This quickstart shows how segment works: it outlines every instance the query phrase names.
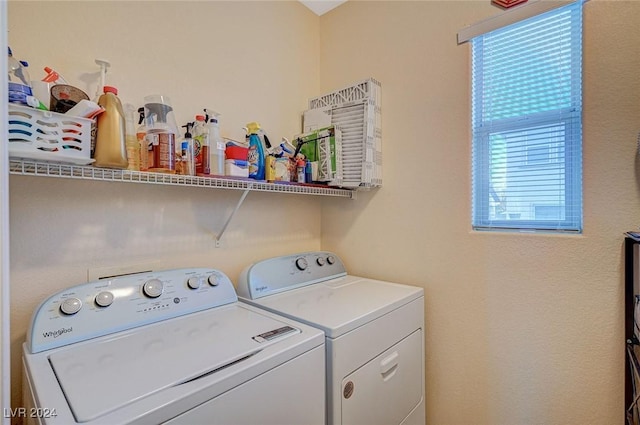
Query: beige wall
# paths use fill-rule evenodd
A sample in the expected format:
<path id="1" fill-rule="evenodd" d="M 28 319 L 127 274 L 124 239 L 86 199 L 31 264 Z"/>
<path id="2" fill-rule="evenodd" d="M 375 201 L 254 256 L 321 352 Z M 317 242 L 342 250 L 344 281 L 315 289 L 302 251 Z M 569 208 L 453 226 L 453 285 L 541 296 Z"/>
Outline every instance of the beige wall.
<path id="1" fill-rule="evenodd" d="M 456 44 L 456 31 L 500 11 L 488 1 L 361 2 L 352 0 L 321 18 L 321 91 L 370 75 L 382 81 L 382 122 L 384 146 L 384 187 L 345 205 L 333 200 L 322 205 L 322 247 L 342 254 L 352 273 L 424 286 L 426 295 L 426 357 L 427 423 L 440 425 L 477 424 L 623 424 L 624 335 L 623 330 L 623 232 L 638 227 L 639 200 L 636 145 L 640 121 L 640 2 L 592 0 L 584 5 L 584 232 L 582 236 L 477 233 L 470 230 L 470 46 Z"/>
<path id="2" fill-rule="evenodd" d="M 10 1 L 9 6 L 9 42 L 17 57 L 29 60 L 32 77 L 43 77 L 43 66 L 52 66 L 93 97 L 98 79 L 94 57 L 110 59 L 112 66 L 107 74 L 107 83 L 118 87 L 122 101 L 141 106 L 143 96 L 157 92 L 171 97 L 178 122 L 182 125 L 205 107 L 221 111 L 221 134 L 244 139 L 242 128 L 249 121 L 258 120 L 274 140 L 300 132 L 300 116 L 309 98 L 319 93 L 319 18 L 297 2 L 37 2 Z M 215 238 L 242 194 L 238 191 L 81 181 L 10 176 L 11 277 L 12 405 L 21 406 L 21 347 L 31 314 L 40 301 L 57 290 L 86 281 L 88 269 L 159 262 L 161 268 L 192 266 L 215 266 L 236 280 L 243 267 L 260 258 L 320 248 L 320 200 L 314 196 L 250 193 L 225 233 L 221 248 L 215 248 Z"/>
<path id="3" fill-rule="evenodd" d="M 584 235 L 560 236 L 473 233 L 470 229 L 469 47 L 456 45 L 456 30 L 500 11 L 487 1 L 351 1 L 319 18 L 295 2 L 9 2 L 9 41 L 17 55 L 30 61 L 33 72 L 49 64 L 94 95 L 96 78 L 95 56 L 113 62 L 106 81 L 120 88 L 122 100 L 140 104 L 143 95 L 160 92 L 171 96 L 181 124 L 205 106 L 221 110 L 223 134 L 241 138 L 241 126 L 249 120 L 258 120 L 277 138 L 295 133 L 307 98 L 371 76 L 383 82 L 384 188 L 360 195 L 356 201 L 252 193 L 231 225 L 220 249 L 213 248 L 213 239 L 241 193 L 226 191 L 10 177 L 11 237 L 13 405 L 20 405 L 20 348 L 31 313 L 39 301 L 55 290 L 84 281 L 87 269 L 160 260 L 165 266 L 215 265 L 235 278 L 244 265 L 255 259 L 308 249 L 332 249 L 344 258 L 352 273 L 423 286 L 426 291 L 426 321 L 427 423 L 432 424 L 607 424 L 623 422 L 622 232 L 636 227 L 640 200 L 635 149 L 640 113 L 640 2 L 592 0 L 585 5 L 584 102 Z M 204 68 L 185 59 L 184 50 L 203 58 Z"/>

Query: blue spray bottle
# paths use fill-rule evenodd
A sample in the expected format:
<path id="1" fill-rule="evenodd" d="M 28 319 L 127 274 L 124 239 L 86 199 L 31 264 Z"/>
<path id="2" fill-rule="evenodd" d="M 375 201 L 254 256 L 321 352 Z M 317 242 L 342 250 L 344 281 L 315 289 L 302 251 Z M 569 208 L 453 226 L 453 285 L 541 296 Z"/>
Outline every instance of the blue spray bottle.
<path id="1" fill-rule="evenodd" d="M 265 180 L 265 149 L 259 135 L 260 125 L 256 122 L 252 122 L 247 124 L 246 130 L 249 141 L 249 150 L 248 154 L 249 170 L 249 177 L 258 180 Z"/>

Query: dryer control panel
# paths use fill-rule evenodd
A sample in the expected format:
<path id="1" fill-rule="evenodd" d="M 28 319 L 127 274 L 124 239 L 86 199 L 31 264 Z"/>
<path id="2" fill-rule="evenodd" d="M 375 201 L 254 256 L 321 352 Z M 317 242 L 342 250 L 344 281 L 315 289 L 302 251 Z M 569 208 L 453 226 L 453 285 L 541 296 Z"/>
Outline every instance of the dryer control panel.
<path id="1" fill-rule="evenodd" d="M 341 277 L 347 274 L 341 259 L 336 254 L 326 251 L 316 251 L 272 258 L 252 264 L 243 271 L 238 282 L 238 294 L 241 298 L 250 299 L 256 299 L 300 287 Z"/>
<path id="2" fill-rule="evenodd" d="M 53 295 L 40 304 L 34 313 L 27 335 L 27 343 L 31 354 L 65 345 L 208 309 L 217 307 L 237 301 L 237 295 L 229 278 L 222 271 L 206 268 L 190 268 L 140 273 L 95 281 L 71 287 Z"/>

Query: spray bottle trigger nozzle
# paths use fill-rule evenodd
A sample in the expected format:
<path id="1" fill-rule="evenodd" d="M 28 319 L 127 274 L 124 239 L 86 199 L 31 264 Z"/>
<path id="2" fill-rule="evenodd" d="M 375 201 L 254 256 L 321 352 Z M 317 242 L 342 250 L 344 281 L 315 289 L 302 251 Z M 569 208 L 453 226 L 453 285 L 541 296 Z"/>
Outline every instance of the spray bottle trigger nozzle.
<path id="1" fill-rule="evenodd" d="M 195 123 L 193 122 L 189 122 L 181 127 L 186 128 L 185 137 L 186 138 L 190 138 L 192 137 L 191 132 L 191 130 Z"/>

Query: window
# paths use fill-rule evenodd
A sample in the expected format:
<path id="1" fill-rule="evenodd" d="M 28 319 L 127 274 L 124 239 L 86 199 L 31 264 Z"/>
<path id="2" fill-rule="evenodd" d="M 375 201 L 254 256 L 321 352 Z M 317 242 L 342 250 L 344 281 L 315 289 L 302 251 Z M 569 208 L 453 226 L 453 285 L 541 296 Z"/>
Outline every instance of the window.
<path id="1" fill-rule="evenodd" d="M 472 38 L 472 197 L 472 226 L 478 230 L 514 230 L 582 232 L 582 216 L 582 2 L 574 3 Z"/>

